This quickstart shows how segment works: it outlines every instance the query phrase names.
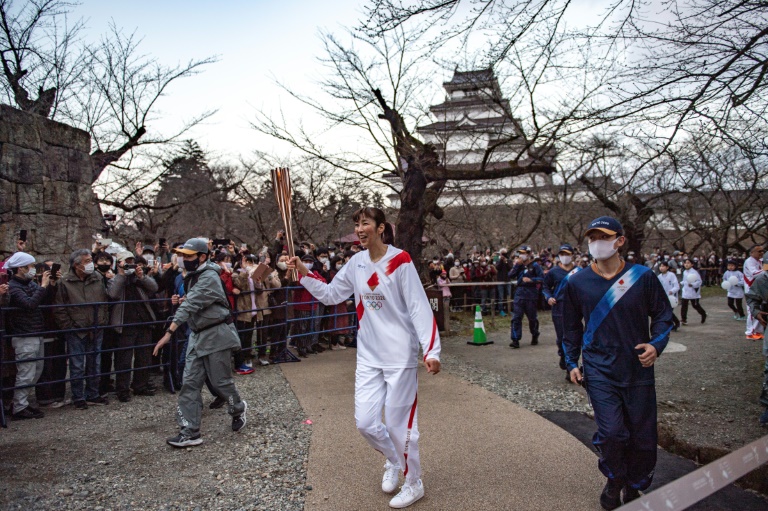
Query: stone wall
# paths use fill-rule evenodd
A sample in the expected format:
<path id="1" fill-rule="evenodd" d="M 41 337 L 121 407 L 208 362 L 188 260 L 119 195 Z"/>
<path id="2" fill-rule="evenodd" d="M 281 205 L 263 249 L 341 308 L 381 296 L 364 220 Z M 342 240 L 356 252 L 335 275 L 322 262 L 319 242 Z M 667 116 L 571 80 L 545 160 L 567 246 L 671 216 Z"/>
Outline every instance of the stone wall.
<path id="1" fill-rule="evenodd" d="M 86 132 L 33 114 L 29 114 L 5 105 L 0 105 L 0 253 L 6 256 L 14 250 L 19 229 L 27 229 L 27 251 L 36 256 L 51 257 L 67 266 L 69 253 L 78 248 L 90 248 L 93 241 L 91 236 L 101 228 L 101 212 L 92 188 L 93 168 L 90 156 L 90 137 Z"/>

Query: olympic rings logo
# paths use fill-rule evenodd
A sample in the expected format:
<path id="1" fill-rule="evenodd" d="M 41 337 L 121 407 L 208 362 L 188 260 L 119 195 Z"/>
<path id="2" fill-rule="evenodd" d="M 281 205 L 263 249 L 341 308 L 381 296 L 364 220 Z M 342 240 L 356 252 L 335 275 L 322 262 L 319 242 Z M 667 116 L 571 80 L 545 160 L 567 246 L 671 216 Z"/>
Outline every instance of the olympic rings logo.
<path id="1" fill-rule="evenodd" d="M 373 310 L 380 310 L 383 306 L 383 302 L 374 300 L 368 300 L 366 303 L 366 307 Z"/>

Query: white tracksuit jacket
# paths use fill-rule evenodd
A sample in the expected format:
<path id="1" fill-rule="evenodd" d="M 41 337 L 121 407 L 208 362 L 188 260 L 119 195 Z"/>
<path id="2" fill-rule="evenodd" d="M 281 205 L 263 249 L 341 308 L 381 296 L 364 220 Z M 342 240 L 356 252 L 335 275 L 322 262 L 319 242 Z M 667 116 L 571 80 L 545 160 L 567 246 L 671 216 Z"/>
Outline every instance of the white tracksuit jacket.
<path id="1" fill-rule="evenodd" d="M 376 263 L 371 262 L 368 250 L 356 253 L 328 285 L 310 276 L 301 279 L 301 284 L 314 296 L 325 305 L 333 305 L 343 302 L 354 293 L 358 320 L 357 358 L 358 364 L 378 368 L 405 368 L 418 367 L 419 343 L 425 358 L 439 360 L 441 348 L 439 335 L 433 313 L 416 270 L 408 253 L 389 245 L 386 254 Z"/>
<path id="2" fill-rule="evenodd" d="M 701 294 L 700 292 L 702 284 L 702 280 L 700 275 L 694 268 L 683 271 L 681 286 L 682 286 L 682 299 L 701 299 Z M 692 274 L 694 277 L 693 282 L 689 282 L 687 278 Z"/>
<path id="3" fill-rule="evenodd" d="M 750 256 L 744 262 L 743 268 L 744 286 L 745 293 L 749 291 L 750 287 L 758 275 L 763 272 L 761 261 Z M 747 335 L 751 335 L 755 333 L 759 333 L 763 331 L 762 325 L 757 320 L 753 318 L 748 306 L 745 334 Z"/>
<path id="4" fill-rule="evenodd" d="M 680 283 L 679 283 L 676 275 L 670 271 L 665 272 L 667 273 L 659 273 L 658 277 L 667 295 L 677 295 L 680 288 Z"/>
<path id="5" fill-rule="evenodd" d="M 730 287 L 727 292 L 727 298 L 742 299 L 745 297 L 744 285 L 745 283 L 744 276 L 741 271 L 736 270 L 732 271 L 728 270 L 723 275 L 723 281 L 728 281 L 730 277 L 735 276 L 738 280 L 737 284 Z"/>

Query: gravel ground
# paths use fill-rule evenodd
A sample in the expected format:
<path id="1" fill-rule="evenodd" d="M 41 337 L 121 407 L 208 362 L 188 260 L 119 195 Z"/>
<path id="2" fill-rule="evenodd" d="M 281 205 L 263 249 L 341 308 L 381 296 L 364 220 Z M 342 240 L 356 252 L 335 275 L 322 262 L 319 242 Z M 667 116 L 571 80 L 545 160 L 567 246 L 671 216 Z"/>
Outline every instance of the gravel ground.
<path id="1" fill-rule="evenodd" d="M 47 411 L 43 420 L 9 422 L 9 428 L 0 432 L 0 509 L 7 510 L 277 510 L 299 510 L 304 508 L 306 470 L 311 426 L 303 424 L 304 414 L 278 366 L 268 366 L 248 376 L 235 376 L 239 391 L 249 405 L 246 428 L 238 435 L 230 430 L 231 419 L 224 409 L 210 410 L 206 406 L 212 399 L 206 390 L 202 432 L 205 443 L 198 447 L 178 450 L 166 445 L 164 440 L 177 432 L 174 416 L 175 396 L 163 392 L 153 397 L 136 397 L 129 403 L 120 403 L 114 398 L 107 407 L 93 407 L 81 412 L 70 407 Z"/>
<path id="2" fill-rule="evenodd" d="M 527 409 L 535 412 L 548 411 L 572 411 L 592 414 L 585 393 L 573 390 L 575 387 L 561 387 L 540 388 L 521 381 L 511 380 L 490 370 L 482 369 L 465 361 L 461 358 L 444 353 L 440 355 L 445 369 L 449 372 Z"/>

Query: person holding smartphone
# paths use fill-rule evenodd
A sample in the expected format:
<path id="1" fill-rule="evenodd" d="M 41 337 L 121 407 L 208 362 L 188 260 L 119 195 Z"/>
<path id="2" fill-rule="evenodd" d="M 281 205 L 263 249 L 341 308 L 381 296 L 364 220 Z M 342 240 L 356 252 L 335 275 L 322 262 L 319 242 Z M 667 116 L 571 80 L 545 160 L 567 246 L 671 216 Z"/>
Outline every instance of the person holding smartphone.
<path id="1" fill-rule="evenodd" d="M 10 309 L 6 315 L 6 329 L 11 338 L 11 342 L 15 353 L 17 371 L 15 387 L 29 386 L 14 390 L 13 403 L 13 419 L 18 420 L 43 418 L 44 413 L 29 403 L 29 398 L 43 371 L 44 363 L 42 359 L 44 352 L 43 337 L 38 334 L 46 330 L 43 313 L 40 307 L 44 302 L 52 300 L 56 290 L 55 283 L 50 278 L 50 271 L 43 272 L 40 286 L 36 281 L 37 270 L 34 257 L 24 252 L 17 252 L 8 259 L 5 266 L 11 276 L 8 288 L 10 295 L 9 305 Z M 29 362 L 24 361 L 28 359 L 41 359 Z"/>

